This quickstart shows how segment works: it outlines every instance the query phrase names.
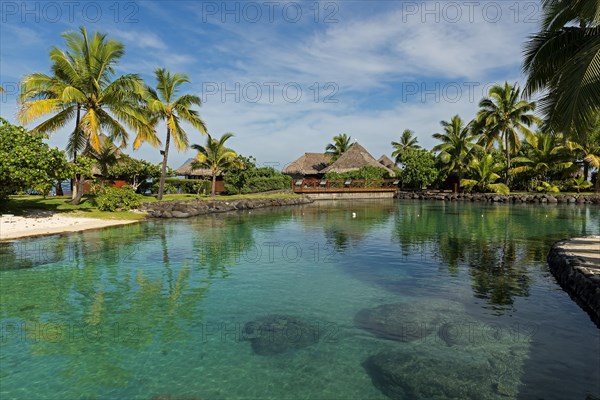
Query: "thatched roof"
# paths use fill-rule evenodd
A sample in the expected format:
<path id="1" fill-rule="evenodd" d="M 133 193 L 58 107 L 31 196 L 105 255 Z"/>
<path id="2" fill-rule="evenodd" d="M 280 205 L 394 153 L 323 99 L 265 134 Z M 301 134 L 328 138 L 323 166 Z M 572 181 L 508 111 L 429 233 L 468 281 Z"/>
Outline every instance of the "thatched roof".
<path id="1" fill-rule="evenodd" d="M 385 169 L 389 172 L 390 176 L 395 176 L 394 172 L 389 168 L 381 164 L 371 156 L 367 150 L 358 143 L 354 143 L 349 147 L 347 151 L 340 156 L 333 164 L 321 171 L 321 173 L 325 173 L 332 172 L 341 173 L 358 170 L 359 169 L 366 166 L 371 166 Z"/>
<path id="2" fill-rule="evenodd" d="M 194 158 L 190 158 L 179 168 L 176 171 L 177 175 L 186 176 L 208 176 L 206 177 L 212 176 L 211 170 L 207 168 L 202 168 L 192 169 L 191 165 L 195 159 Z M 221 176 L 223 174 L 218 172 L 217 176 Z"/>
<path id="3" fill-rule="evenodd" d="M 282 171 L 283 174 L 292 175 L 313 175 L 321 173 L 322 170 L 327 167 L 331 159 L 331 155 L 324 153 L 306 153 L 299 158 L 286 166 Z"/>
<path id="4" fill-rule="evenodd" d="M 392 168 L 396 167 L 396 163 L 390 159 L 387 155 L 382 155 L 377 161 L 381 164 L 388 168 L 392 169 Z"/>

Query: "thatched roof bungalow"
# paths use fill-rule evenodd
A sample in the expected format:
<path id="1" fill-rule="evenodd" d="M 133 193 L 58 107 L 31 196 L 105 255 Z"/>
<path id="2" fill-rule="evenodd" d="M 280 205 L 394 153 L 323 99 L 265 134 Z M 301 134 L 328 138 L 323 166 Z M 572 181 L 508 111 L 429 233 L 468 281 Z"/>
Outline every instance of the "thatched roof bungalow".
<path id="1" fill-rule="evenodd" d="M 384 166 L 390 169 L 392 169 L 396 167 L 396 163 L 390 159 L 387 155 L 382 155 L 377 161 Z"/>
<path id="2" fill-rule="evenodd" d="M 192 164 L 195 160 L 195 158 L 189 158 L 182 166 L 175 170 L 177 176 L 182 176 L 186 179 L 201 179 L 212 180 L 212 173 L 210 169 L 206 168 L 192 168 Z M 224 185 L 223 174 L 222 172 L 219 172 L 216 177 L 216 183 L 215 188 L 216 193 L 221 193 L 225 191 Z"/>
<path id="3" fill-rule="evenodd" d="M 354 143 L 349 147 L 347 151 L 340 156 L 334 163 L 320 171 L 323 174 L 331 172 L 341 173 L 359 170 L 361 167 L 370 166 L 385 169 L 392 177 L 396 175 L 393 170 L 383 165 L 379 162 L 362 146 L 358 143 Z"/>
<path id="4" fill-rule="evenodd" d="M 322 170 L 328 166 L 331 161 L 332 155 L 325 153 L 306 153 L 299 158 L 286 166 L 282 171 L 283 174 L 289 175 L 296 179 L 296 178 L 315 177 L 322 175 Z"/>
<path id="5" fill-rule="evenodd" d="M 195 159 L 190 157 L 183 165 L 177 169 L 175 171 L 178 176 L 182 176 L 188 179 L 203 179 L 212 178 L 212 173 L 210 169 L 206 168 L 197 168 L 193 169 L 192 164 Z M 217 174 L 217 177 L 223 177 L 221 172 Z"/>

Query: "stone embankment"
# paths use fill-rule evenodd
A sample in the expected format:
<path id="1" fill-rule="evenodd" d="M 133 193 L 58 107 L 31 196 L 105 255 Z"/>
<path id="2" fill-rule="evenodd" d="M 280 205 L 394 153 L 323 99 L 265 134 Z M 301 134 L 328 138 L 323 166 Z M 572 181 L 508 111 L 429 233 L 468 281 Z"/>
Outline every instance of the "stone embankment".
<path id="1" fill-rule="evenodd" d="M 560 241 L 554 244 L 549 253 L 547 258 L 550 269 L 561 286 L 584 307 L 588 310 L 597 323 L 600 323 L 600 236 L 590 236 Z"/>
<path id="2" fill-rule="evenodd" d="M 429 200 L 452 201 L 488 202 L 507 203 L 541 203 L 556 204 L 560 203 L 567 204 L 600 204 L 600 195 L 578 195 L 556 194 L 511 194 L 507 195 L 491 194 L 443 193 L 445 192 L 397 192 L 394 197 L 398 199 L 412 199 Z"/>
<path id="3" fill-rule="evenodd" d="M 262 199 L 219 200 L 209 201 L 204 200 L 186 201 L 172 201 L 149 203 L 143 203 L 139 210 L 146 212 L 150 217 L 161 218 L 186 218 L 199 215 L 214 213 L 270 207 L 296 205 L 311 203 L 314 200 L 304 197 L 296 197 L 298 198 Z"/>

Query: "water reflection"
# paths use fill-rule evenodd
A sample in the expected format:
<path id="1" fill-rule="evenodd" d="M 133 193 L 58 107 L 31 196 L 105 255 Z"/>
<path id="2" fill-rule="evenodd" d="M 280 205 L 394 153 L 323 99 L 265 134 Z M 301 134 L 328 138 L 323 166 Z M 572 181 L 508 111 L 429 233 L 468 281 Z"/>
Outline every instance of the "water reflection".
<path id="1" fill-rule="evenodd" d="M 188 361 L 191 343 L 197 343 L 205 315 L 222 311 L 208 300 L 217 289 L 236 308 L 243 309 L 244 305 L 232 292 L 244 286 L 224 286 L 219 283 L 235 283 L 236 275 L 243 267 L 258 275 L 248 288 L 257 290 L 258 304 L 280 301 L 278 285 L 303 277 L 312 291 L 312 274 L 320 272 L 309 263 L 258 269 L 249 264 L 267 240 L 318 240 L 335 250 L 336 263 L 318 265 L 336 271 L 354 273 L 356 277 L 402 295 L 449 297 L 442 290 L 466 289 L 468 295 L 481 300 L 489 313 L 496 315 L 510 313 L 518 306 L 518 299 L 530 296 L 535 287 L 533 280 L 546 270 L 545 258 L 551 242 L 565 237 L 600 232 L 600 211 L 589 207 L 484 205 L 434 202 L 355 201 L 342 203 L 325 202 L 290 208 L 208 216 L 181 221 L 158 221 L 62 236 L 34 239 L 1 244 L 0 297 L 2 382 L 28 382 L 30 371 L 52 371 L 45 384 L 47 393 L 59 394 L 66 390 L 83 398 L 114 398 L 111 392 L 120 388 L 131 391 L 152 382 L 152 374 L 161 374 L 161 360 Z M 306 304 L 297 304 L 296 312 L 305 312 Z M 278 268 L 279 282 L 270 273 Z M 362 300 L 360 291 L 353 298 Z M 386 297 L 389 293 L 369 297 Z"/>

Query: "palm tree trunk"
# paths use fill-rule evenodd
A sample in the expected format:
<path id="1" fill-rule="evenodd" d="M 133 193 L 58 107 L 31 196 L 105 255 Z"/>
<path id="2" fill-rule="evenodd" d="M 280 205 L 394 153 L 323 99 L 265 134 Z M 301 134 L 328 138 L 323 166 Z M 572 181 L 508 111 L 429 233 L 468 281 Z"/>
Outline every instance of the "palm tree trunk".
<path id="1" fill-rule="evenodd" d="M 78 205 L 81 201 L 83 195 L 84 187 L 85 180 L 83 178 L 81 174 L 77 174 L 77 176 L 75 180 L 73 190 L 72 199 L 71 203 L 75 205 Z"/>
<path id="2" fill-rule="evenodd" d="M 507 161 L 506 172 L 505 183 L 508 187 L 509 185 L 509 181 L 510 161 L 510 152 L 509 145 L 508 134 L 509 133 L 505 132 L 505 143 L 506 149 L 505 147 Z"/>
<path id="3" fill-rule="evenodd" d="M 216 194 L 216 174 L 217 173 L 213 172 L 212 177 L 212 184 L 211 193 L 211 197 L 214 197 Z"/>
<path id="4" fill-rule="evenodd" d="M 83 195 L 83 179 L 80 173 L 75 175 L 72 185 L 72 199 L 71 203 L 75 205 L 79 204 Z M 75 133 L 77 136 L 77 130 L 79 130 L 80 120 L 80 115 L 81 107 L 78 103 L 77 109 Z M 75 164 L 77 157 L 77 146 L 74 146 L 73 151 L 73 161 Z"/>
<path id="5" fill-rule="evenodd" d="M 584 161 L 583 169 L 583 173 L 584 181 L 587 181 L 588 179 L 589 169 L 589 165 L 588 163 Z"/>
<path id="6" fill-rule="evenodd" d="M 168 127 L 167 131 L 165 147 L 162 166 L 159 187 L 159 192 L 157 198 L 159 200 L 161 200 L 163 196 L 165 179 L 166 177 L 166 173 L 168 154 L 170 142 L 170 130 Z"/>

